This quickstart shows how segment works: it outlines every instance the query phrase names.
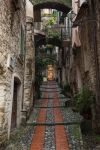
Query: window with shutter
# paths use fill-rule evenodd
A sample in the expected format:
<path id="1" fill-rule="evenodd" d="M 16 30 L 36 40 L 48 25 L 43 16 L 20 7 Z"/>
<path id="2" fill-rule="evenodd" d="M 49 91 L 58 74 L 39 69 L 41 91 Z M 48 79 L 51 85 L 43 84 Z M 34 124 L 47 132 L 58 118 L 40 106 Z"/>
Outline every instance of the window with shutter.
<path id="1" fill-rule="evenodd" d="M 20 33 L 20 48 L 19 55 L 20 59 L 24 60 L 23 59 L 23 57 L 25 53 L 25 35 L 24 31 L 23 26 L 21 26 Z"/>

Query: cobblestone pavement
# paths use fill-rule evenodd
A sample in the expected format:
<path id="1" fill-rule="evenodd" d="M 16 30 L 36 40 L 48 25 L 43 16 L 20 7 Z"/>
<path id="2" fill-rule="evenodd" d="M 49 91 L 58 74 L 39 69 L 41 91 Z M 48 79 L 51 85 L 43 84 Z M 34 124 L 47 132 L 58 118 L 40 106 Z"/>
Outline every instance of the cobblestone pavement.
<path id="1" fill-rule="evenodd" d="M 37 100 L 34 106 L 33 112 L 29 121 L 26 127 L 22 127 L 22 128 L 23 129 L 19 130 L 18 138 L 15 134 L 16 138 L 11 139 L 10 145 L 5 149 L 8 150 L 84 150 L 93 150 L 91 149 L 84 149 L 81 132 L 80 130 L 80 126 L 79 122 L 81 122 L 82 118 L 78 113 L 73 112 L 71 108 L 69 107 L 65 107 L 65 102 L 67 99 L 61 94 L 61 90 L 56 83 L 57 82 L 50 82 L 46 84 L 46 83 L 41 86 L 42 96 L 41 100 Z"/>
<path id="2" fill-rule="evenodd" d="M 49 84 L 43 84 L 41 87 L 41 91 L 46 93 L 48 94 L 47 98 L 43 97 L 42 98 L 42 103 L 39 104 L 34 106 L 41 109 L 39 110 L 43 113 L 39 113 L 39 119 L 44 116 L 44 119 L 39 122 L 37 119 L 35 131 L 35 135 L 33 135 L 32 143 L 30 149 L 31 150 L 71 150 L 81 150 L 82 148 L 82 141 L 80 129 L 79 125 L 80 124 L 76 125 L 76 122 L 80 122 L 82 118 L 81 117 L 78 113 L 72 113 L 74 112 L 70 109 L 72 108 L 65 108 L 65 103 L 66 99 L 60 94 L 61 90 L 56 83 L 57 82 L 49 82 Z M 67 123 L 71 123 L 74 125 L 67 125 Z M 77 129 L 77 133 L 72 134 L 74 133 Z M 41 129 L 39 132 L 36 130 Z M 76 139 L 75 135 L 78 136 Z M 47 102 L 45 106 L 45 101 Z M 44 110 L 46 112 L 43 114 Z M 32 125 L 32 121 L 30 124 Z M 75 122 L 75 124 L 72 123 Z M 34 124 L 33 125 L 34 127 Z M 77 134 L 79 135 L 76 135 Z"/>

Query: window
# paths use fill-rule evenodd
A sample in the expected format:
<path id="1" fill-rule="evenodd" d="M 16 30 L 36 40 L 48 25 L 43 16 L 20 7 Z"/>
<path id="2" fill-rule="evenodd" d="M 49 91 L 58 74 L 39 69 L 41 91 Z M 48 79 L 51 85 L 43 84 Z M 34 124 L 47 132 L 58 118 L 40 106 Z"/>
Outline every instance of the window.
<path id="1" fill-rule="evenodd" d="M 24 30 L 22 25 L 21 25 L 20 38 L 20 55 L 23 56 L 25 52 L 25 35 Z"/>

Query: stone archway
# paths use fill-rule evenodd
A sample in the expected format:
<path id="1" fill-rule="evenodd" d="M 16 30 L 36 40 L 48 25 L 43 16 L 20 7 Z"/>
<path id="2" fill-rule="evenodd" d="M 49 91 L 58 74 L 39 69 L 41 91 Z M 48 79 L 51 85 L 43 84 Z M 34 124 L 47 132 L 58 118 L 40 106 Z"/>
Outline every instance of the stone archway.
<path id="1" fill-rule="evenodd" d="M 68 13 L 70 9 L 70 7 L 65 4 L 53 1 L 49 1 L 47 2 L 42 2 L 35 5 L 34 4 L 34 9 L 46 9 L 44 8 L 49 9 L 55 9 L 64 13 Z"/>
<path id="2" fill-rule="evenodd" d="M 54 0 L 30 0 L 33 2 L 34 8 L 34 22 L 41 22 L 41 9 L 54 9 L 60 11 L 64 14 L 66 14 L 70 11 L 71 7 L 71 0 L 66 0 L 68 1 L 64 0 L 58 0 L 60 1 Z"/>
<path id="3" fill-rule="evenodd" d="M 30 0 L 33 4 L 34 5 L 40 4 L 46 2 L 53 2 L 62 4 L 66 6 L 71 6 L 71 0 Z"/>

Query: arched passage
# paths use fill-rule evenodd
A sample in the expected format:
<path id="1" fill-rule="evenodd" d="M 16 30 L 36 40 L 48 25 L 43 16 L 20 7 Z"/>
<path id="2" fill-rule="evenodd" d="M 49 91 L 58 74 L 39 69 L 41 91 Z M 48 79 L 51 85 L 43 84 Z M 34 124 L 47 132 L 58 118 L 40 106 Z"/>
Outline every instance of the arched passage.
<path id="1" fill-rule="evenodd" d="M 46 9 L 44 8 L 49 9 L 55 9 L 64 13 L 68 13 L 70 9 L 69 6 L 66 5 L 62 3 L 51 1 L 47 2 L 44 2 L 34 5 L 34 9 Z"/>
<path id="2" fill-rule="evenodd" d="M 47 2 L 43 0 L 40 2 L 35 3 L 34 8 L 34 21 L 36 22 L 40 22 L 41 18 L 41 9 L 55 9 L 59 11 L 63 12 L 63 14 L 67 14 L 70 10 L 70 5 L 69 7 L 70 3 L 68 6 L 67 1 L 66 4 L 64 0 L 62 1 L 58 0 L 60 1 L 58 2 L 54 0 L 55 1 L 50 0 L 52 1 L 47 1 Z"/>
<path id="3" fill-rule="evenodd" d="M 64 5 L 67 6 L 71 6 L 71 0 L 40 0 L 42 1 L 38 0 L 30 0 L 33 4 L 34 5 L 40 4 L 46 2 L 46 3 L 51 2 L 59 3 Z"/>

